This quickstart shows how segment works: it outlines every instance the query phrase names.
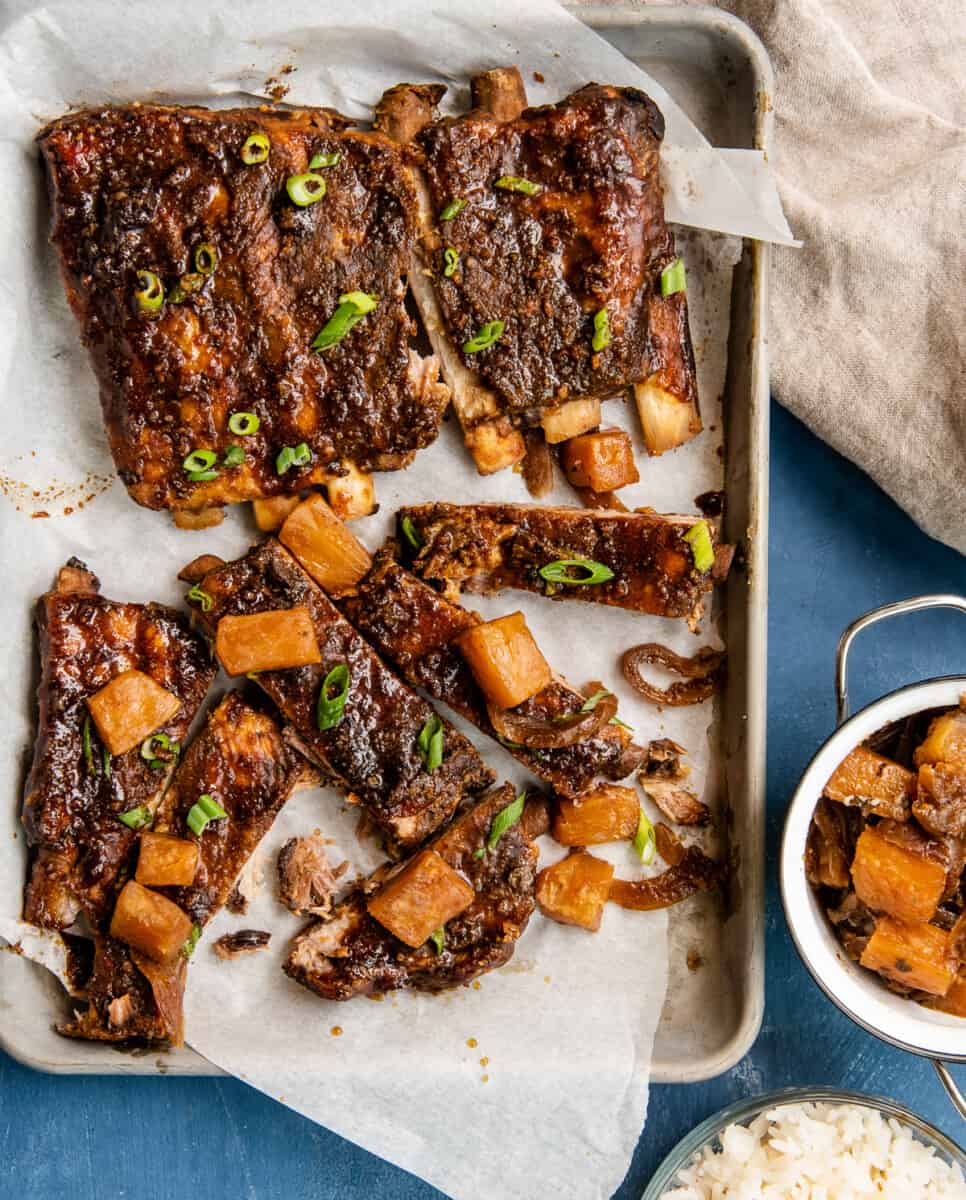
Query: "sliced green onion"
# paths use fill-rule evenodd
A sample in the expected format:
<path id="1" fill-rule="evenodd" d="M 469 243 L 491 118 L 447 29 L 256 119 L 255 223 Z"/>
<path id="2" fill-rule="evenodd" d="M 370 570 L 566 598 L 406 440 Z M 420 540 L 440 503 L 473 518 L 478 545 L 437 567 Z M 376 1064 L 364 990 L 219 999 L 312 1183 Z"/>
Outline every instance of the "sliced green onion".
<path id="1" fill-rule="evenodd" d="M 222 461 L 222 465 L 227 468 L 233 468 L 242 465 L 245 460 L 245 451 L 241 446 L 235 445 L 230 445 L 226 451 Z"/>
<path id="2" fill-rule="evenodd" d="M 542 190 L 542 185 L 535 183 L 524 178 L 510 175 L 505 175 L 497 179 L 494 186 L 500 189 L 521 193 L 530 196 L 538 195 Z"/>
<path id="3" fill-rule="evenodd" d="M 243 144 L 240 154 L 242 161 L 247 165 L 254 165 L 267 161 L 270 151 L 270 139 L 263 133 L 252 133 Z"/>
<path id="4" fill-rule="evenodd" d="M 215 246 L 209 242 L 203 242 L 196 247 L 194 253 L 194 260 L 195 270 L 203 276 L 207 276 L 213 274 L 217 267 L 219 259 L 219 255 Z"/>
<path id="5" fill-rule="evenodd" d="M 203 794 L 188 812 L 186 820 L 188 827 L 196 836 L 201 836 L 210 821 L 227 817 L 227 812 L 217 804 L 209 794 Z"/>
<path id="6" fill-rule="evenodd" d="M 112 758 L 107 748 L 104 748 L 102 752 L 102 762 L 105 778 L 110 779 L 112 775 Z"/>
<path id="7" fill-rule="evenodd" d="M 146 805 L 141 805 L 129 810 L 118 814 L 118 819 L 128 827 L 133 830 L 139 830 L 144 828 L 150 824 L 152 820 L 152 813 L 150 808 Z"/>
<path id="8" fill-rule="evenodd" d="M 604 583 L 614 578 L 614 572 L 605 565 L 592 560 L 574 558 L 557 560 L 539 568 L 539 574 L 545 581 L 556 584 L 583 586 Z"/>
<path id="9" fill-rule="evenodd" d="M 202 794 L 197 801 L 197 805 L 210 820 L 224 818 L 228 816 L 227 812 L 216 802 L 210 794 Z"/>
<path id="10" fill-rule="evenodd" d="M 331 669 L 324 678 L 318 700 L 316 717 L 319 730 L 326 731 L 335 727 L 343 720 L 345 707 L 351 686 L 351 674 L 347 664 L 341 662 Z"/>
<path id="11" fill-rule="evenodd" d="M 430 939 L 434 944 L 437 954 L 442 954 L 445 943 L 445 928 L 440 926 L 430 934 Z"/>
<path id="12" fill-rule="evenodd" d="M 656 839 L 654 827 L 641 808 L 638 825 L 633 842 L 634 849 L 643 864 L 648 865 L 654 860 L 656 849 Z"/>
<path id="13" fill-rule="evenodd" d="M 229 416 L 228 427 L 230 432 L 238 436 L 248 436 L 257 432 L 260 427 L 260 418 L 253 412 L 242 411 L 233 413 Z"/>
<path id="14" fill-rule="evenodd" d="M 343 156 L 340 152 L 332 152 L 330 153 L 319 153 L 313 156 L 308 165 L 310 171 L 322 168 L 326 168 L 336 166 Z"/>
<path id="15" fill-rule="evenodd" d="M 443 208 L 439 215 L 439 221 L 447 221 L 451 220 L 461 212 L 468 202 L 462 198 L 454 198 Z"/>
<path id="16" fill-rule="evenodd" d="M 191 588 L 187 594 L 187 599 L 199 604 L 203 612 L 209 612 L 213 605 L 213 598 L 197 584 Z"/>
<path id="17" fill-rule="evenodd" d="M 88 773 L 93 772 L 94 766 L 93 754 L 91 738 L 91 717 L 85 716 L 82 729 L 82 746 L 86 769 Z"/>
<path id="18" fill-rule="evenodd" d="M 326 193 L 326 181 L 322 176 L 311 172 L 288 177 L 286 181 L 286 191 L 293 203 L 300 207 L 307 207 L 322 199 Z"/>
<path id="19" fill-rule="evenodd" d="M 422 545 L 422 540 L 415 527 L 411 518 L 408 515 L 403 517 L 400 523 L 401 530 L 405 538 L 414 549 L 420 549 Z"/>
<path id="20" fill-rule="evenodd" d="M 359 291 L 353 291 L 339 296 L 339 304 L 351 304 L 361 315 L 365 315 L 375 309 L 379 301 L 379 297 Z"/>
<path id="21" fill-rule="evenodd" d="M 311 349 L 321 352 L 340 342 L 361 319 L 375 308 L 379 301 L 378 296 L 356 291 L 344 294 L 339 297 L 339 306 L 328 321 L 317 334 L 311 345 Z"/>
<path id="22" fill-rule="evenodd" d="M 202 482 L 214 480 L 219 477 L 219 471 L 215 469 L 188 472 L 187 479 L 192 482 Z"/>
<path id="23" fill-rule="evenodd" d="M 633 727 L 619 718 L 615 716 L 607 724 L 620 727 L 633 732 Z"/>
<path id="24" fill-rule="evenodd" d="M 191 958 L 199 940 L 202 932 L 200 924 L 194 923 L 191 928 L 191 932 L 181 948 L 181 953 L 186 960 Z"/>
<path id="25" fill-rule="evenodd" d="M 715 557 L 709 526 L 706 521 L 700 520 L 684 534 L 684 540 L 690 544 L 695 568 L 699 572 L 705 572 L 713 566 Z"/>
<path id="26" fill-rule="evenodd" d="M 503 834 L 520 820 L 523 813 L 526 797 L 526 790 L 524 790 L 507 806 L 497 814 L 492 823 L 486 845 L 487 850 L 493 849 Z"/>
<path id="27" fill-rule="evenodd" d="M 139 310 L 146 315 L 154 315 L 160 311 L 164 303 L 165 295 L 164 288 L 158 275 L 152 271 L 142 270 L 137 272 L 138 287 L 134 294 Z"/>
<path id="28" fill-rule="evenodd" d="M 444 726 L 438 715 L 434 713 L 426 722 L 422 728 L 417 740 L 417 746 L 426 768 L 430 773 L 442 764 L 443 758 L 444 736 Z"/>
<path id="29" fill-rule="evenodd" d="M 596 313 L 593 320 L 594 330 L 592 341 L 592 348 L 596 353 L 604 349 L 611 343 L 611 333 L 607 308 L 603 308 Z"/>
<path id="30" fill-rule="evenodd" d="M 485 848 L 481 847 L 474 851 L 473 857 L 478 860 L 484 858 L 485 854 Z"/>
<path id="31" fill-rule="evenodd" d="M 444 252 L 444 260 L 445 264 L 443 273 L 445 277 L 452 277 L 456 272 L 459 267 L 460 261 L 460 255 L 453 247 L 447 247 Z"/>
<path id="32" fill-rule="evenodd" d="M 166 733 L 157 733 L 145 739 L 140 748 L 140 754 L 152 770 L 164 769 L 172 763 L 176 761 L 180 754 L 180 743 L 171 740 Z"/>
<path id="33" fill-rule="evenodd" d="M 279 475 L 285 474 L 292 466 L 300 467 L 308 464 L 311 460 L 311 451 L 308 444 L 303 442 L 294 447 L 285 446 L 276 457 L 276 470 Z"/>
<path id="34" fill-rule="evenodd" d="M 217 457 L 215 452 L 208 450 L 193 450 L 183 461 L 183 468 L 186 473 L 190 474 L 207 471 L 215 465 Z"/>
<path id="35" fill-rule="evenodd" d="M 660 278 L 661 297 L 666 297 L 676 293 L 686 291 L 686 274 L 683 259 L 679 257 L 663 269 Z"/>
<path id="36" fill-rule="evenodd" d="M 463 344 L 462 350 L 467 354 L 476 353 L 489 347 L 499 340 L 504 330 L 504 322 L 498 319 L 486 323 L 473 338 Z"/>
<path id="37" fill-rule="evenodd" d="M 584 703 L 578 711 L 582 713 L 593 711 L 601 700 L 613 694 L 606 689 L 601 689 L 589 697 Z"/>

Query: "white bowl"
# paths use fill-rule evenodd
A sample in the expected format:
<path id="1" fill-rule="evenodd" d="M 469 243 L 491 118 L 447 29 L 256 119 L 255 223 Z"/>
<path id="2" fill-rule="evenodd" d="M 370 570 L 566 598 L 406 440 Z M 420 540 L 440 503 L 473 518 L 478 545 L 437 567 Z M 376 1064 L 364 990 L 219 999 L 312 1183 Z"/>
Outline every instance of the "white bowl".
<path id="1" fill-rule="evenodd" d="M 811 818 L 828 778 L 849 752 L 888 723 L 937 707 L 955 707 L 966 690 L 966 676 L 946 677 L 904 687 L 870 704 L 841 725 L 816 754 L 803 775 L 788 809 L 781 851 L 780 874 L 782 898 L 789 929 L 801 958 L 817 983 L 846 1014 L 871 1033 L 903 1049 L 931 1057 L 966 1063 L 966 1019 L 928 1009 L 889 991 L 875 973 L 849 960 L 805 874 L 804 857 Z"/>
<path id="2" fill-rule="evenodd" d="M 804 963 L 818 985 L 844 1013 L 870 1033 L 902 1049 L 937 1060 L 966 1062 L 966 1019 L 928 1009 L 889 991 L 876 974 L 848 959 L 805 873 L 804 861 L 810 821 L 828 778 L 847 754 L 874 733 L 892 722 L 932 709 L 956 707 L 966 689 L 966 675 L 932 679 L 897 689 L 848 718 L 847 655 L 853 638 L 863 628 L 878 621 L 912 611 L 938 607 L 956 608 L 966 614 L 966 598 L 945 595 L 920 597 L 880 608 L 859 618 L 844 633 L 839 643 L 836 678 L 840 724 L 807 766 L 787 811 L 780 860 L 780 882 L 783 905 L 791 936 Z M 961 1113 L 966 1117 L 966 1104 L 940 1061 L 936 1068 Z"/>

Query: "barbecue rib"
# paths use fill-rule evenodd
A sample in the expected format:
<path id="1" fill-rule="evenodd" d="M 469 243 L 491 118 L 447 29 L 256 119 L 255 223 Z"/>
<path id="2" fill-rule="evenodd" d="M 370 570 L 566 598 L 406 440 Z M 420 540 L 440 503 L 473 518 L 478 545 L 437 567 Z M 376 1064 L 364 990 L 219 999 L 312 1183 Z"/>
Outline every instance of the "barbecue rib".
<path id="1" fill-rule="evenodd" d="M 391 852 L 403 851 L 420 843 L 451 816 L 466 793 L 479 792 L 494 778 L 470 742 L 444 722 L 443 761 L 434 771 L 427 770 L 417 744 L 421 732 L 434 715 L 432 707 L 399 680 L 385 665 L 287 551 L 274 539 L 267 539 L 242 558 L 207 573 L 198 586 L 206 599 L 194 602 L 202 623 L 213 636 L 222 617 L 302 607 L 309 611 L 321 654 L 321 663 L 289 669 L 260 671 L 256 679 L 291 724 L 309 753 L 327 770 L 384 833 Z M 325 674 L 340 663 L 349 666 L 350 687 L 341 722 L 320 732 L 315 712 Z"/>
<path id="2" fill-rule="evenodd" d="M 178 713 L 162 727 L 172 741 L 182 741 L 216 671 L 204 641 L 194 633 L 183 615 L 163 606 L 113 602 L 99 595 L 99 582 L 83 565 L 73 558 L 59 573 L 56 587 L 40 599 L 37 615 L 42 667 L 39 691 L 39 723 L 33 763 L 27 783 L 22 818 L 34 856 L 25 898 L 24 920 L 46 928 L 66 929 L 82 911 L 95 929 L 101 929 L 110 916 L 118 875 L 138 835 L 119 820 L 119 815 L 144 804 L 154 809 L 170 770 L 150 766 L 137 748 L 110 758 L 89 721 L 85 701 L 120 673 L 132 669 L 143 671 L 182 701 Z"/>
<path id="3" fill-rule="evenodd" d="M 227 820 L 212 821 L 199 840 L 199 865 L 193 884 L 188 887 L 164 887 L 158 889 L 181 907 L 202 928 L 225 903 L 246 862 L 293 791 L 318 782 L 318 773 L 293 749 L 275 721 L 232 690 L 210 714 L 203 730 L 195 738 L 163 799 L 153 829 L 182 838 L 193 837 L 187 825 L 188 813 L 201 794 L 209 794 L 228 814 Z"/>
<path id="4" fill-rule="evenodd" d="M 413 327 L 404 305 L 405 283 L 416 227 L 413 176 L 397 147 L 381 134 L 347 130 L 348 121 L 331 110 L 276 111 L 268 108 L 224 110 L 133 105 L 72 113 L 47 126 L 38 137 L 47 167 L 53 212 L 52 239 L 59 249 L 65 286 L 100 384 L 102 408 L 117 470 L 135 500 L 146 507 L 191 510 L 291 492 L 341 474 L 349 467 L 387 470 L 402 467 L 435 438 L 448 397 L 435 359 L 422 359 L 408 346 Z M 379 302 L 337 343 L 317 354 L 310 345 L 349 293 L 374 295 Z M 300 206 L 286 189 L 321 154 L 328 164 L 314 168 L 326 189 L 323 199 Z M 136 297 L 144 270 L 158 275 L 166 296 L 157 311 Z M 253 134 L 271 141 L 266 161 L 243 162 L 242 150 Z M 212 451 L 213 463 L 190 480 L 182 461 L 194 451 Z M 252 413 L 261 421 L 257 431 L 238 436 L 227 425 L 235 413 Z M 305 443 L 310 456 L 279 473 L 276 456 Z"/>
<path id="5" fill-rule="evenodd" d="M 162 800 L 152 830 L 198 843 L 198 867 L 192 885 L 155 887 L 186 912 L 200 929 L 204 927 L 226 901 L 240 872 L 293 790 L 317 781 L 317 772 L 285 741 L 276 722 L 231 691 L 210 714 L 203 729 L 192 742 Z M 94 970 L 82 994 L 88 1009 L 58 1030 L 67 1036 L 99 1040 L 182 1041 L 182 1002 L 186 960 L 182 957 L 171 967 L 159 965 L 110 936 L 96 938 Z M 188 812 L 202 794 L 211 795 L 228 815 L 211 823 L 198 838 L 187 827 Z"/>
<path id="6" fill-rule="evenodd" d="M 528 110 L 520 72 L 513 68 L 488 71 L 472 79 L 474 109 L 461 117 L 436 119 L 434 109 L 441 93 L 428 85 L 400 85 L 383 95 L 375 123 L 398 141 L 411 144 L 419 166 L 420 240 L 410 282 L 433 346 L 442 363 L 469 448 L 482 474 L 522 460 L 525 450 L 519 428 L 541 423 L 548 441 L 560 443 L 599 424 L 601 400 L 634 389 L 649 452 L 658 454 L 686 440 L 701 430 L 685 293 L 661 296 L 661 272 L 675 260 L 674 239 L 664 220 L 658 158 L 665 122 L 653 102 L 639 90 L 589 84 L 556 105 Z M 504 322 L 498 341 L 476 352 L 464 347 L 492 321 Z"/>
<path id="7" fill-rule="evenodd" d="M 485 849 L 494 817 L 514 800 L 514 789 L 507 783 L 460 816 L 430 847 L 471 884 L 477 895 L 468 909 L 446 923 L 441 950 L 428 941 L 416 950 L 406 946 L 367 912 L 365 895 L 377 886 L 373 881 L 350 894 L 327 919 L 310 924 L 293 941 L 283 968 L 288 975 L 324 998 L 334 1000 L 404 988 L 435 992 L 467 983 L 478 976 L 507 963 L 533 912 L 537 851 L 531 839 L 545 829 L 545 810 L 528 802 L 522 819 L 505 831 L 492 848 Z"/>
<path id="8" fill-rule="evenodd" d="M 408 519 L 419 548 L 410 551 L 408 538 L 401 539 L 414 572 L 424 579 L 446 584 L 452 590 L 491 592 L 510 587 L 563 599 L 590 601 L 665 617 L 686 618 L 693 623 L 701 614 L 704 594 L 727 575 L 735 547 L 715 542 L 714 527 L 707 523 L 714 545 L 714 565 L 702 573 L 695 571 L 692 548 L 683 536 L 700 518 L 662 515 L 645 510 L 631 513 L 511 504 L 456 505 L 445 503 L 432 503 L 399 510 L 397 521 Z M 557 561 L 577 559 L 601 564 L 613 572 L 613 579 L 590 585 L 550 584 L 539 575 L 540 568 Z"/>
<path id="9" fill-rule="evenodd" d="M 372 568 L 353 591 L 336 600 L 343 613 L 382 656 L 390 660 L 408 682 L 424 689 L 489 735 L 498 738 L 490 721 L 485 700 L 465 660 L 452 644 L 457 635 L 480 621 L 476 613 L 452 603 L 398 564 L 387 549 L 377 554 Z M 509 753 L 559 794 L 572 799 L 587 791 L 599 777 L 615 781 L 629 775 L 645 752 L 633 744 L 625 728 L 609 724 L 594 735 L 571 746 L 536 751 L 503 742 Z M 558 677 L 549 687 L 514 710 L 517 715 L 547 720 L 577 712 L 586 699 Z"/>

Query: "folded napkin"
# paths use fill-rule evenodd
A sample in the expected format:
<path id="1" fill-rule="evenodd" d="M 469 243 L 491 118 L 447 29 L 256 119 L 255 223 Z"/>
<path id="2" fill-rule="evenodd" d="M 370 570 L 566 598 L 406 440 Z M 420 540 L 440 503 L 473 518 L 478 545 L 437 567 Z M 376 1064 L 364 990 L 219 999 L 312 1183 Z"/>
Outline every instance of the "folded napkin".
<path id="1" fill-rule="evenodd" d="M 928 533 L 966 554 L 966 327 L 962 292 L 966 276 L 966 6 L 929 0 L 721 0 L 717 5 L 747 22 L 765 42 L 775 71 L 775 142 L 772 157 L 788 222 L 806 245 L 800 250 L 774 247 L 769 342 L 775 396 L 829 444 L 867 471 Z"/>

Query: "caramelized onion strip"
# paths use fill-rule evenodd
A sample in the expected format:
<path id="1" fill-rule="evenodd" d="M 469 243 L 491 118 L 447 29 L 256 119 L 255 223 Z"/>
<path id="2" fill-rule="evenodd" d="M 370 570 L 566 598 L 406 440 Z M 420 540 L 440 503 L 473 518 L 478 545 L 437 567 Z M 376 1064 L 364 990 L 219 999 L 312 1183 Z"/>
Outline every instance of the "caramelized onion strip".
<path id="1" fill-rule="evenodd" d="M 721 883 L 724 872 L 722 864 L 716 863 L 694 845 L 686 849 L 676 865 L 654 877 L 633 881 L 614 879 L 610 885 L 609 899 L 623 908 L 641 911 L 648 911 L 672 906 L 697 893 L 711 890 Z M 676 856 L 673 847 L 666 841 L 665 846 L 672 856 Z"/>
<path id="2" fill-rule="evenodd" d="M 622 670 L 627 681 L 645 698 L 657 705 L 681 706 L 699 703 L 711 697 L 720 687 L 723 681 L 726 667 L 726 654 L 705 646 L 690 658 L 679 655 L 659 643 L 645 643 L 629 649 L 622 657 Z M 657 664 L 674 673 L 685 677 L 686 682 L 677 682 L 662 690 L 644 677 L 643 667 L 648 664 Z"/>
<path id="3" fill-rule="evenodd" d="M 524 746 L 529 749 L 562 749 L 594 737 L 617 713 L 617 700 L 615 696 L 607 694 L 590 711 L 579 711 L 555 718 L 539 717 L 521 714 L 514 710 L 500 709 L 489 703 L 487 709 L 491 724 L 499 736 L 509 742 Z"/>

